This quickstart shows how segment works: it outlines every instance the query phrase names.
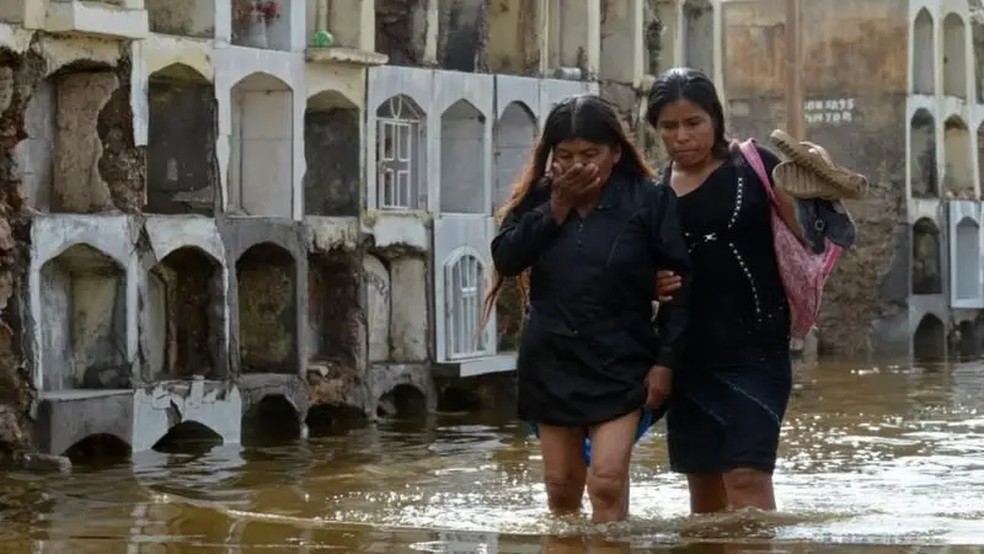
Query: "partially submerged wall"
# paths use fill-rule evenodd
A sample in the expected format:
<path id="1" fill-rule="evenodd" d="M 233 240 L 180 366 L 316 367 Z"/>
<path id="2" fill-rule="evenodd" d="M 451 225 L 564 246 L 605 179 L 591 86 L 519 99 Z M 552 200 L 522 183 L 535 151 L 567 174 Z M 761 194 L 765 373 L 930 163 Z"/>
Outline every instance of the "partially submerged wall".
<path id="1" fill-rule="evenodd" d="M 857 244 L 843 256 L 825 291 L 819 346 L 821 353 L 840 356 L 864 356 L 874 351 L 874 329 L 881 321 L 894 319 L 904 308 L 893 282 L 906 279 L 907 264 L 897 262 L 908 257 L 905 220 L 905 138 L 908 55 L 897 39 L 907 33 L 907 9 L 902 0 L 873 0 L 842 2 L 825 1 L 802 3 L 804 117 L 807 139 L 824 145 L 837 162 L 866 174 L 872 184 L 865 199 L 846 203 L 860 230 Z M 724 4 L 724 76 L 731 130 L 737 137 L 754 137 L 764 142 L 773 128 L 785 128 L 785 65 L 776 61 L 785 59 L 785 11 L 781 0 L 759 0 L 754 3 Z"/>
<path id="2" fill-rule="evenodd" d="M 21 47 L 16 50 L 0 44 L 0 450 L 31 447 L 30 412 L 36 396 L 29 370 L 28 359 L 39 354 L 28 350 L 26 337 L 26 279 L 30 245 L 31 215 L 40 212 L 137 212 L 143 201 L 144 174 L 143 152 L 134 146 L 131 121 L 128 52 L 117 43 L 101 40 L 61 38 L 20 33 Z"/>

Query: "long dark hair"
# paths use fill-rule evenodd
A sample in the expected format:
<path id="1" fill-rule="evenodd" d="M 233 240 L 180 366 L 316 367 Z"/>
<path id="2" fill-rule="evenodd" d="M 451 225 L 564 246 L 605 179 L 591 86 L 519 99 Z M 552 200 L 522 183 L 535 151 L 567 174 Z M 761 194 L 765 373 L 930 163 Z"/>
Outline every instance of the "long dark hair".
<path id="1" fill-rule="evenodd" d="M 646 118 L 650 125 L 657 130 L 660 114 L 666 106 L 680 100 L 687 100 L 699 106 L 709 114 L 713 122 L 715 136 L 712 151 L 713 155 L 720 158 L 728 157 L 731 151 L 730 144 L 725 135 L 725 121 L 723 107 L 714 84 L 704 73 L 697 69 L 684 67 L 668 69 L 657 77 L 648 96 Z"/>
<path id="2" fill-rule="evenodd" d="M 614 106 L 608 101 L 596 95 L 585 94 L 568 97 L 553 107 L 546 119 L 543 131 L 522 174 L 513 187 L 509 198 L 496 215 L 500 223 L 525 200 L 537 184 L 544 180 L 552 152 L 559 143 L 569 140 L 579 139 L 620 149 L 621 155 L 612 172 L 638 177 L 653 178 L 656 173 L 646 162 L 643 156 L 630 140 Z M 481 329 L 485 326 L 506 279 L 495 272 L 491 286 L 485 297 L 481 323 Z M 519 276 L 520 300 L 523 308 L 528 301 L 528 271 Z"/>

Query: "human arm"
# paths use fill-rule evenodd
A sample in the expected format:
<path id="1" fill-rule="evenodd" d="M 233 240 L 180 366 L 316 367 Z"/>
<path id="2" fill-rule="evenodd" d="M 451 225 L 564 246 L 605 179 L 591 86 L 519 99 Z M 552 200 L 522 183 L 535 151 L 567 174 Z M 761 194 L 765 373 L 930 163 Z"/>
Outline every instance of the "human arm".
<path id="1" fill-rule="evenodd" d="M 557 234 L 560 229 L 548 196 L 534 190 L 513 210 L 505 216 L 496 237 L 492 240 L 491 247 L 492 257 L 497 272 L 501 275 L 509 277 L 518 275 L 534 264 L 544 249 Z"/>
<path id="2" fill-rule="evenodd" d="M 668 186 L 658 185 L 653 194 L 653 201 L 650 208 L 651 228 L 651 254 L 658 270 L 672 272 L 679 280 L 679 287 L 674 292 L 672 298 L 665 301 L 661 300 L 656 320 L 659 343 L 656 365 L 676 370 L 682 361 L 684 345 L 684 335 L 689 322 L 690 302 L 690 293 L 692 278 L 692 267 L 679 218 L 676 196 Z"/>

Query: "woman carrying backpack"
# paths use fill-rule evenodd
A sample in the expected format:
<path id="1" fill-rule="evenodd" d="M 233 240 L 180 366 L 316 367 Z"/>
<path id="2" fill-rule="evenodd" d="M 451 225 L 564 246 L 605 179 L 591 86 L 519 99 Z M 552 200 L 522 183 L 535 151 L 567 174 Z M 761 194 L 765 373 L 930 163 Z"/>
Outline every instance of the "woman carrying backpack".
<path id="1" fill-rule="evenodd" d="M 682 371 L 676 372 L 667 420 L 670 468 L 688 476 L 692 513 L 702 513 L 744 508 L 776 509 L 772 480 L 781 426 L 791 391 L 790 312 L 776 257 L 771 226 L 770 197 L 765 187 L 774 187 L 771 181 L 763 184 L 742 154 L 725 139 L 723 109 L 713 84 L 701 71 L 678 67 L 658 76 L 648 100 L 647 120 L 659 133 L 671 160 L 661 178 L 674 189 L 693 269 L 690 316 Z M 657 281 L 661 301 L 673 296 L 674 275 L 662 271 Z M 768 174 L 781 162 L 775 154 L 761 146 L 754 147 Z M 793 202 L 776 188 L 775 194 L 791 208 Z"/>

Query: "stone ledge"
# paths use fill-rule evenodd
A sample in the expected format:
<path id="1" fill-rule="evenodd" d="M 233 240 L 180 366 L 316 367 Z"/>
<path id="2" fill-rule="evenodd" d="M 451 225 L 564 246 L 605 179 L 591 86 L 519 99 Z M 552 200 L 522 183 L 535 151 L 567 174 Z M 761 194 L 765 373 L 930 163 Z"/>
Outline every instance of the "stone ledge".
<path id="1" fill-rule="evenodd" d="M 309 62 L 320 63 L 342 63 L 355 65 L 370 66 L 385 65 L 388 61 L 388 56 L 379 53 L 344 47 L 328 47 L 324 48 L 312 47 L 308 47 L 305 53 L 306 60 Z"/>
<path id="2" fill-rule="evenodd" d="M 516 367 L 516 353 L 509 352 L 495 355 L 465 360 L 445 362 L 433 365 L 433 376 L 447 378 L 462 378 L 514 371 Z"/>
<path id="3" fill-rule="evenodd" d="M 95 35 L 107 37 L 138 40 L 146 38 L 149 33 L 149 18 L 146 10 L 138 9 L 128 9 L 97 2 L 75 1 L 66 2 L 50 2 L 45 20 L 45 30 L 54 33 L 75 33 Z"/>

